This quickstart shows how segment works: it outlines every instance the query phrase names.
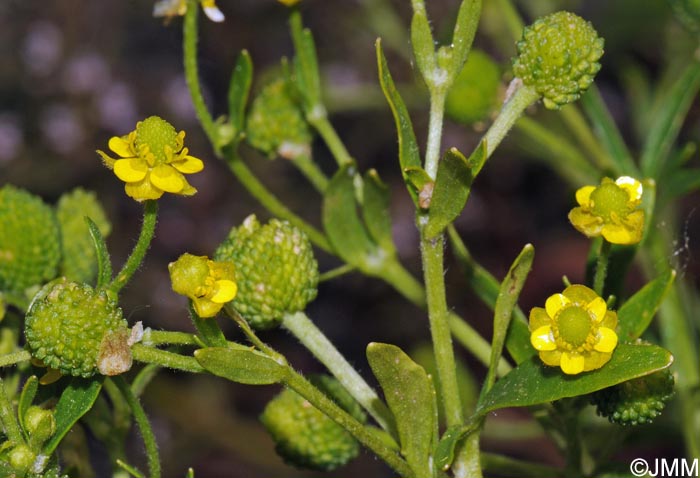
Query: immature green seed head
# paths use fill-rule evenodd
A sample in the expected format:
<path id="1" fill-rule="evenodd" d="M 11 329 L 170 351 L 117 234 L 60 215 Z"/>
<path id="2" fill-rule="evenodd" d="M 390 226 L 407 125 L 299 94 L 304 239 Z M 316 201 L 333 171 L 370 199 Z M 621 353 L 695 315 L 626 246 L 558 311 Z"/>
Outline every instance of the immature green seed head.
<path id="1" fill-rule="evenodd" d="M 238 286 L 237 296 L 231 303 L 236 309 L 254 328 L 265 329 L 278 325 L 285 314 L 302 311 L 317 296 L 318 268 L 311 245 L 306 235 L 300 230 L 287 222 L 273 219 L 266 225 L 261 225 L 253 215 L 248 217 L 240 227 L 232 229 L 227 238 L 218 248 L 215 254 L 215 260 L 233 262 L 235 266 L 235 281 Z"/>
<path id="2" fill-rule="evenodd" d="M 0 291 L 20 293 L 32 286 L 39 285 L 57 276 L 57 269 L 61 256 L 61 238 L 54 211 L 38 197 L 9 184 L 0 188 Z"/>
<path id="3" fill-rule="evenodd" d="M 445 105 L 445 113 L 454 120 L 467 125 L 473 124 L 487 119 L 497 106 L 501 79 L 501 73 L 498 65 L 493 61 L 489 55 L 479 50 L 472 50 L 465 65 L 454 81 L 447 95 Z"/>
<path id="4" fill-rule="evenodd" d="M 597 411 L 599 415 L 607 417 L 609 421 L 624 425 L 634 425 L 650 423 L 660 414 L 674 393 L 674 377 L 667 368 L 658 372 L 622 383 L 599 391 L 593 394 L 591 398 L 592 403 L 597 406 Z"/>
<path id="5" fill-rule="evenodd" d="M 308 155 L 312 138 L 310 129 L 299 106 L 292 95 L 288 82 L 281 78 L 265 86 L 252 103 L 246 126 L 246 139 L 254 147 L 260 150 L 272 158 L 278 155 L 289 159 L 293 159 L 300 155 Z"/>
<path id="6" fill-rule="evenodd" d="M 131 366 L 131 351 L 128 343 L 129 337 L 127 323 L 115 301 L 104 290 L 96 290 L 85 284 L 80 284 L 61 278 L 46 285 L 35 297 L 26 315 L 25 332 L 28 345 L 33 357 L 40 360 L 47 366 L 58 370 L 65 375 L 89 377 L 97 373 L 105 375 L 116 375 L 127 371 Z"/>
<path id="7" fill-rule="evenodd" d="M 140 150 L 145 145 L 156 158 L 159 163 L 165 162 L 167 158 L 165 151 L 165 146 L 169 147 L 172 152 L 178 151 L 178 134 L 174 127 L 167 121 L 157 116 L 151 116 L 137 123 L 136 130 L 135 147 Z"/>
<path id="8" fill-rule="evenodd" d="M 286 462 L 298 467 L 327 471 L 333 470 L 348 463 L 359 454 L 359 444 L 348 432 L 329 418 L 294 391 L 286 389 L 269 402 L 260 418 L 265 427 L 271 435 L 276 444 L 276 451 Z M 342 390 L 341 395 L 347 395 L 346 391 L 333 379 L 327 377 L 320 382 L 315 380 L 315 384 L 341 407 L 353 399 L 348 397 L 338 400 L 334 394 Z M 355 416 L 362 421 L 367 418 L 363 416 Z M 360 407 L 355 402 L 353 407 Z M 333 385 L 327 387 L 332 381 Z"/>
<path id="9" fill-rule="evenodd" d="M 558 109 L 565 104 L 575 101 L 592 83 L 596 74 L 600 68 L 599 60 L 603 53 L 604 40 L 599 37 L 591 24 L 573 13 L 562 11 L 540 18 L 524 29 L 523 36 L 517 43 L 518 57 L 514 59 L 513 68 L 515 76 L 521 79 L 525 85 L 532 87 L 542 96 L 545 106 L 550 109 Z"/>
<path id="10" fill-rule="evenodd" d="M 111 225 L 102 207 L 94 193 L 78 188 L 70 192 L 62 195 L 56 207 L 56 213 L 60 226 L 62 240 L 63 254 L 60 266 L 60 274 L 65 277 L 76 282 L 93 283 L 97 273 L 97 258 L 94 245 L 85 219 L 86 215 L 97 225 L 103 237 L 108 236 L 111 230 Z"/>

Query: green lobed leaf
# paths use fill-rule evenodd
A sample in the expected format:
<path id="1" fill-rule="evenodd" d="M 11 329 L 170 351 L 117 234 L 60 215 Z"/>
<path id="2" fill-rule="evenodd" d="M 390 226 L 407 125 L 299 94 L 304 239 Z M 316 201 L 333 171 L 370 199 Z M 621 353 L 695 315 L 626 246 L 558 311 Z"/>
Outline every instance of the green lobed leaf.
<path id="1" fill-rule="evenodd" d="M 88 379 L 73 377 L 61 395 L 55 409 L 54 417 L 56 421 L 56 432 L 46 443 L 43 450 L 44 454 L 49 455 L 53 453 L 63 438 L 73 427 L 77 421 L 91 409 L 101 390 L 104 377 L 101 376 Z"/>
<path id="2" fill-rule="evenodd" d="M 390 190 L 381 180 L 376 170 L 372 169 L 365 173 L 363 184 L 363 204 L 362 211 L 365 224 L 369 233 L 372 238 L 383 250 L 392 255 L 396 252 L 392 236 L 392 223 L 390 213 Z"/>
<path id="3" fill-rule="evenodd" d="M 238 57 L 234 67 L 229 85 L 228 96 L 228 103 L 229 119 L 234 131 L 234 142 L 237 143 L 245 129 L 245 111 L 248 100 L 252 82 L 253 72 L 253 65 L 250 55 L 247 50 L 242 50 Z"/>
<path id="4" fill-rule="evenodd" d="M 297 9 L 290 15 L 290 21 L 291 33 L 296 55 L 294 60 L 295 72 L 298 89 L 302 96 L 306 114 L 312 114 L 314 109 L 321 106 L 321 91 L 319 71 L 316 50 L 312 34 L 309 29 L 303 28 L 301 15 Z"/>
<path id="5" fill-rule="evenodd" d="M 112 268 L 111 259 L 104 238 L 97 225 L 93 220 L 86 216 L 85 218 L 96 252 L 98 267 L 97 281 L 96 288 L 106 287 L 111 282 L 112 276 Z"/>
<path id="6" fill-rule="evenodd" d="M 398 136 L 399 150 L 399 159 L 402 175 L 415 204 L 418 205 L 418 194 L 410 184 L 407 174 L 407 168 L 421 168 L 420 154 L 417 142 L 408 110 L 395 85 L 388 67 L 381 45 L 381 39 L 377 39 L 376 44 L 376 49 L 379 79 L 382 90 L 390 106 L 394 118 Z"/>
<path id="7" fill-rule="evenodd" d="M 248 348 L 209 347 L 194 351 L 194 356 L 201 366 L 213 374 L 234 382 L 252 385 L 263 385 L 279 383 L 284 380 L 288 373 L 288 367 L 280 364 L 273 359 L 255 350 Z"/>
<path id="8" fill-rule="evenodd" d="M 627 341 L 632 341 L 640 337 L 646 330 L 672 284 L 677 273 L 671 269 L 647 284 L 623 304 L 618 311 L 618 333 L 620 340 Z"/>
<path id="9" fill-rule="evenodd" d="M 428 221 L 424 229 L 425 238 L 431 239 L 442 233 L 444 229 L 458 217 L 465 205 L 470 191 L 473 178 L 469 163 L 465 157 L 455 148 L 451 148 L 445 154 L 439 164 L 435 184 L 429 206 Z"/>
<path id="10" fill-rule="evenodd" d="M 376 254 L 377 248 L 362 222 L 357 210 L 354 181 L 356 169 L 353 165 L 346 165 L 338 170 L 329 183 L 323 198 L 322 216 L 323 224 L 329 240 L 337 254 L 346 262 L 364 271 L 371 270 L 372 266 L 368 259 Z"/>
<path id="11" fill-rule="evenodd" d="M 399 348 L 393 345 L 378 343 L 370 343 L 367 348 L 368 362 L 384 393 L 387 403 L 395 418 L 402 452 L 416 476 L 432 476 L 430 461 L 433 441 L 437 428 L 437 409 L 435 393 L 430 380 L 425 370 L 414 362 Z"/>
<path id="12" fill-rule="evenodd" d="M 481 14 L 482 0 L 463 0 L 459 9 L 452 37 L 453 57 L 450 74 L 453 78 L 459 74 L 467 60 L 468 55 L 471 49 Z"/>
<path id="13" fill-rule="evenodd" d="M 528 406 L 551 402 L 559 399 L 584 395 L 636 378 L 647 375 L 670 366 L 673 361 L 673 357 L 670 352 L 656 345 L 618 344 L 610 361 L 600 369 L 571 376 L 565 374 L 557 367 L 548 367 L 537 357 L 526 360 L 500 380 L 496 382 L 490 392 L 483 397 L 478 406 L 477 413 L 483 415 L 491 411 L 503 408 Z"/>
<path id="14" fill-rule="evenodd" d="M 25 416 L 33 401 L 38 389 L 38 384 L 39 382 L 37 377 L 32 375 L 26 381 L 20 395 L 17 407 L 17 412 L 20 425 L 22 430 L 26 430 L 25 420 Z"/>
<path id="15" fill-rule="evenodd" d="M 417 66 L 424 80 L 430 89 L 434 86 L 437 67 L 437 61 L 433 37 L 425 6 L 424 0 L 412 0 L 413 11 L 413 15 L 411 23 L 411 42 Z"/>

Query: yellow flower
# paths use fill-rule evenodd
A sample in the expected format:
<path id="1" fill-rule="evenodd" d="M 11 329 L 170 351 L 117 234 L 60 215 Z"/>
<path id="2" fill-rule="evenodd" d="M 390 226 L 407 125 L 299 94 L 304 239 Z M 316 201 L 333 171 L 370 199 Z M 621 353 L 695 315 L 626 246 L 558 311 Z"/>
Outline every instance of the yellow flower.
<path id="1" fill-rule="evenodd" d="M 184 175 L 196 173 L 203 169 L 203 161 L 188 154 L 188 149 L 184 147 L 184 131 L 177 133 L 168 122 L 156 116 L 152 116 L 138 123 L 135 130 L 123 137 L 112 137 L 108 142 L 109 149 L 118 155 L 120 159 L 115 159 L 98 150 L 106 166 L 113 170 L 116 176 L 124 182 L 126 194 L 138 201 L 160 198 L 166 192 L 189 196 L 196 193 L 196 189 L 187 182 Z"/>
<path id="2" fill-rule="evenodd" d="M 234 265 L 230 262 L 216 262 L 209 259 L 205 256 L 195 256 L 186 252 L 179 259 L 168 266 L 173 290 L 179 294 L 189 297 L 198 316 L 202 318 L 214 317 L 225 304 L 235 298 L 238 288 L 234 278 Z"/>
<path id="3" fill-rule="evenodd" d="M 606 302 L 591 289 L 582 285 L 571 285 L 561 293 L 550 296 L 545 303 L 545 308 L 536 307 L 531 310 L 529 319 L 531 335 L 530 339 L 533 346 L 539 353 L 541 359 L 546 365 L 559 366 L 565 374 L 575 374 L 600 368 L 609 361 L 618 341 L 617 335 L 614 330 L 617 325 L 617 314 L 607 309 Z"/>
<path id="4" fill-rule="evenodd" d="M 155 17 L 166 17 L 167 20 L 175 16 L 182 16 L 186 13 L 188 0 L 159 0 L 154 4 L 153 15 Z M 215 22 L 223 22 L 225 18 L 223 14 L 216 5 L 215 0 L 199 0 L 205 13 L 209 19 Z"/>
<path id="5" fill-rule="evenodd" d="M 601 236 L 610 243 L 628 245 L 638 243 L 642 237 L 645 216 L 644 212 L 639 208 L 643 192 L 642 183 L 631 177 L 623 176 L 614 181 L 609 178 L 604 178 L 599 186 L 584 186 L 576 191 L 576 199 L 580 207 L 573 208 L 569 214 L 569 219 L 573 226 L 588 237 L 596 237 Z"/>
<path id="6" fill-rule="evenodd" d="M 300 2 L 300 0 L 278 0 L 278 1 L 286 6 L 290 7 L 294 6 Z"/>

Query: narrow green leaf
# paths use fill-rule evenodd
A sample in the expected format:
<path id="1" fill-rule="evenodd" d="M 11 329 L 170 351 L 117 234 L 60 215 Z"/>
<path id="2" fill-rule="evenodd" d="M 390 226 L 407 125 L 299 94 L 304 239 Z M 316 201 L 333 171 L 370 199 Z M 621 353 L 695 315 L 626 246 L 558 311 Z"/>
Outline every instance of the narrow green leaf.
<path id="1" fill-rule="evenodd" d="M 446 152 L 439 164 L 433 192 L 429 207 L 428 222 L 424 229 L 425 238 L 430 239 L 436 237 L 459 216 L 465 205 L 469 195 L 473 178 L 471 166 L 473 157 L 478 162 L 477 156 L 484 155 L 483 142 L 472 155 L 469 162 L 456 148 L 452 148 Z"/>
<path id="2" fill-rule="evenodd" d="M 17 409 L 18 418 L 22 430 L 26 430 L 25 419 L 26 412 L 32 404 L 33 401 L 38 389 L 38 380 L 36 376 L 30 376 L 25 383 L 19 398 Z"/>
<path id="3" fill-rule="evenodd" d="M 355 193 L 354 178 L 356 171 L 355 167 L 350 164 L 338 170 L 329 183 L 324 195 L 322 213 L 323 224 L 328 237 L 334 249 L 344 261 L 355 266 L 364 271 L 373 270 L 368 258 L 373 256 L 377 250 L 358 214 Z"/>
<path id="4" fill-rule="evenodd" d="M 363 184 L 363 204 L 362 211 L 365 224 L 369 233 L 372 238 L 383 250 L 391 255 L 395 255 L 395 248 L 392 236 L 392 224 L 390 212 L 390 190 L 381 180 L 376 170 L 372 169 L 365 173 Z"/>
<path id="5" fill-rule="evenodd" d="M 459 74 L 467 60 L 468 55 L 471 49 L 480 18 L 482 4 L 482 0 L 463 0 L 459 9 L 453 33 L 452 41 L 453 51 L 453 59 L 450 74 L 454 78 Z"/>
<path id="6" fill-rule="evenodd" d="M 101 390 L 104 377 L 100 376 L 95 378 L 87 379 L 73 377 L 70 382 L 61 395 L 55 409 L 54 415 L 56 422 L 56 432 L 44 446 L 43 453 L 49 455 L 53 453 L 65 435 L 70 431 L 77 421 L 91 409 Z"/>
<path id="7" fill-rule="evenodd" d="M 643 149 L 640 162 L 642 171 L 645 176 L 657 178 L 683 124 L 688 111 L 700 88 L 700 61 L 692 59 L 673 85 L 665 94 L 660 111 L 656 112 L 651 131 L 647 132 L 646 142 Z"/>
<path id="8" fill-rule="evenodd" d="M 315 114 L 314 109 L 321 106 L 321 92 L 319 71 L 316 50 L 312 34 L 309 29 L 303 28 L 301 15 L 297 9 L 290 15 L 290 21 L 291 33 L 296 55 L 294 61 L 297 82 L 299 91 L 304 99 L 304 104 L 306 115 Z"/>
<path id="9" fill-rule="evenodd" d="M 250 349 L 245 350 L 222 347 L 211 347 L 195 350 L 194 355 L 201 366 L 211 373 L 237 383 L 253 385 L 264 385 L 278 383 L 284 380 L 288 373 L 288 367 L 257 351 Z"/>
<path id="10" fill-rule="evenodd" d="M 377 39 L 376 46 L 379 79 L 382 90 L 389 104 L 394 118 L 398 136 L 399 150 L 399 161 L 404 180 L 413 199 L 415 204 L 418 205 L 418 195 L 415 190 L 411 187 L 406 172 L 408 168 L 421 168 L 421 163 L 420 154 L 412 124 L 407 108 L 396 87 L 392 78 L 385 58 L 381 46 L 381 39 Z"/>
<path id="11" fill-rule="evenodd" d="M 501 356 L 513 313 L 523 286 L 531 269 L 534 256 L 534 248 L 531 244 L 527 244 L 515 260 L 501 284 L 494 308 L 494 316 L 493 335 L 489 368 L 482 392 L 487 392 L 493 385 L 496 377 L 497 367 Z"/>
<path id="12" fill-rule="evenodd" d="M 597 88 L 594 83 L 582 97 L 581 100 L 584 110 L 590 119 L 597 137 L 608 152 L 616 168 L 615 175 L 627 175 L 639 177 L 637 165 L 635 164 L 618 128 L 614 121 Z"/>
<path id="13" fill-rule="evenodd" d="M 111 282 L 112 276 L 112 268 L 111 259 L 104 238 L 97 225 L 87 215 L 85 218 L 95 249 L 97 258 L 98 268 L 97 282 L 96 287 L 98 288 L 105 287 Z"/>
<path id="14" fill-rule="evenodd" d="M 245 111 L 251 87 L 253 74 L 253 65 L 250 55 L 247 50 L 242 50 L 238 57 L 234 67 L 229 85 L 228 96 L 229 119 L 234 131 L 234 142 L 238 141 L 245 128 Z"/>
<path id="15" fill-rule="evenodd" d="M 447 471 L 454 460 L 454 453 L 457 445 L 464 437 L 477 429 L 481 425 L 481 420 L 469 420 L 466 424 L 453 426 L 447 429 L 436 446 L 434 459 L 437 470 Z"/>
<path id="16" fill-rule="evenodd" d="M 429 21 L 427 15 L 424 0 L 412 0 L 413 12 L 414 12 L 411 23 L 411 42 L 417 66 L 424 80 L 430 89 L 434 85 L 435 81 L 437 62 L 435 51 L 435 46 Z"/>
<path id="17" fill-rule="evenodd" d="M 435 394 L 430 379 L 424 369 L 411 360 L 401 349 L 393 345 L 378 343 L 370 343 L 367 348 L 367 358 L 374 374 L 381 386 L 388 405 L 396 420 L 401 450 L 416 476 L 433 476 L 429 463 L 437 424 L 437 408 Z"/>
<path id="18" fill-rule="evenodd" d="M 432 179 L 422 167 L 411 166 L 404 170 L 404 176 L 407 180 L 407 185 L 412 186 L 417 194 L 419 194 L 427 184 L 434 183 Z"/>
<path id="19" fill-rule="evenodd" d="M 491 411 L 508 407 L 521 407 L 551 402 L 559 399 L 587 394 L 666 368 L 674 361 L 670 352 L 656 345 L 644 345 L 618 344 L 610 361 L 600 369 L 571 376 L 565 374 L 557 367 L 546 367 L 537 356 L 525 361 L 496 383 L 487 395 L 483 397 L 477 409 L 477 414 L 483 415 Z"/>
<path id="20" fill-rule="evenodd" d="M 660 276 L 647 284 L 622 305 L 618 311 L 618 333 L 620 340 L 627 341 L 632 341 L 640 337 L 646 330 L 672 284 L 675 278 L 676 274 L 674 270 L 670 269 Z"/>

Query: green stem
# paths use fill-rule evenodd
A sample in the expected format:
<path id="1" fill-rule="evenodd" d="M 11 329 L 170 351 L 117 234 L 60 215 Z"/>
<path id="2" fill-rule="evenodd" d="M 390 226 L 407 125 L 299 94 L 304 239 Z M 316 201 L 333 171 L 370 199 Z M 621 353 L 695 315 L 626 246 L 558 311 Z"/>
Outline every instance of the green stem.
<path id="1" fill-rule="evenodd" d="M 510 0 L 497 0 L 498 8 L 499 11 L 503 17 L 509 32 L 512 37 L 513 42 L 516 42 L 521 39 L 524 27 L 524 24 L 519 14 Z"/>
<path id="2" fill-rule="evenodd" d="M 159 331 L 148 328 L 144 333 L 141 343 L 147 346 L 154 347 L 160 345 L 199 345 L 199 344 L 194 335 L 189 333 L 174 331 Z"/>
<path id="3" fill-rule="evenodd" d="M 402 478 L 410 478 L 414 476 L 411 469 L 395 450 L 389 446 L 374 432 L 369 428 L 363 425 L 333 402 L 299 374 L 290 369 L 290 373 L 285 380 L 285 384 L 303 397 L 314 406 L 345 429 L 398 473 Z"/>
<path id="4" fill-rule="evenodd" d="M 327 271 L 319 275 L 319 282 L 323 282 L 331 280 L 356 270 L 356 267 L 350 264 L 346 264 Z"/>
<path id="5" fill-rule="evenodd" d="M 428 314 L 438 375 L 441 386 L 443 406 L 448 427 L 462 424 L 463 414 L 456 375 L 456 367 L 452 342 L 448 319 L 444 278 L 443 254 L 444 248 L 444 237 L 441 233 L 437 238 L 430 240 L 422 238 L 421 243 L 421 252 L 427 295 Z"/>
<path id="6" fill-rule="evenodd" d="M 193 373 L 201 373 L 205 371 L 199 364 L 195 358 L 174 353 L 135 343 L 132 347 L 132 355 L 134 360 L 144 363 L 154 364 L 173 369 Z"/>
<path id="7" fill-rule="evenodd" d="M 134 418 L 138 426 L 145 446 L 150 478 L 160 478 L 161 474 L 161 469 L 158 449 L 154 433 L 146 414 L 138 399 L 134 394 L 126 380 L 121 376 L 117 376 L 112 378 L 132 410 Z"/>
<path id="8" fill-rule="evenodd" d="M 328 147 L 340 168 L 347 164 L 351 164 L 355 162 L 350 155 L 328 118 L 324 108 L 320 114 L 319 113 L 307 115 L 307 120 L 318 132 Z"/>
<path id="9" fill-rule="evenodd" d="M 18 363 L 27 361 L 31 359 L 31 353 L 25 350 L 23 350 L 0 356 L 0 367 L 6 367 L 4 366 L 14 365 Z"/>
<path id="10" fill-rule="evenodd" d="M 521 478 L 534 478 L 557 477 L 563 476 L 563 471 L 557 468 L 545 465 L 514 459 L 510 457 L 491 453 L 481 453 L 481 459 L 484 469 L 490 473 L 500 476 L 517 476 Z"/>
<path id="11" fill-rule="evenodd" d="M 306 233 L 313 244 L 327 252 L 333 253 L 333 249 L 325 235 L 320 231 L 309 224 L 290 210 L 261 183 L 243 161 L 236 153 L 232 153 L 228 155 L 227 162 L 230 169 L 251 195 L 257 199 L 273 216 L 286 220 Z"/>
<path id="12" fill-rule="evenodd" d="M 397 260 L 393 259 L 385 262 L 378 275 L 385 281 L 391 285 L 402 295 L 414 304 L 422 308 L 426 308 L 426 297 L 425 290 L 417 279 L 404 268 Z"/>
<path id="13" fill-rule="evenodd" d="M 456 341 L 468 350 L 484 365 L 488 367 L 490 363 L 491 345 L 474 329 L 463 319 L 455 313 L 450 312 L 448 315 L 448 321 L 450 329 Z M 506 359 L 501 357 L 498 364 L 497 373 L 498 376 L 503 376 L 509 372 L 512 368 Z"/>
<path id="14" fill-rule="evenodd" d="M 13 444 L 17 445 L 25 443 L 15 412 L 10 399 L 7 393 L 4 380 L 0 377 L 0 421 L 1 421 L 8 438 Z"/>
<path id="15" fill-rule="evenodd" d="M 561 109 L 561 116 L 563 121 L 582 146 L 584 146 L 593 159 L 600 170 L 605 170 L 613 167 L 609 157 L 605 150 L 601 147 L 599 142 L 583 115 L 575 104 L 571 104 Z"/>
<path id="16" fill-rule="evenodd" d="M 216 126 L 207 107 L 201 90 L 198 72 L 197 55 L 198 29 L 198 21 L 199 7 L 198 3 L 192 0 L 188 0 L 189 6 L 186 11 L 183 22 L 183 51 L 185 78 L 189 89 L 192 101 L 197 117 L 214 148 L 218 150 L 218 135 Z"/>
<path id="17" fill-rule="evenodd" d="M 611 248 L 611 243 L 604 239 L 603 240 L 598 255 L 594 280 L 594 289 L 597 294 L 602 297 L 604 293 L 605 281 L 607 274 L 608 265 Z"/>
<path id="18" fill-rule="evenodd" d="M 461 446 L 457 457 L 452 466 L 453 473 L 456 478 L 460 477 L 469 478 L 480 478 L 483 476 L 481 464 L 480 445 L 480 431 L 483 424 L 483 419 L 482 424 L 473 432 L 468 435 Z"/>
<path id="19" fill-rule="evenodd" d="M 504 104 L 498 116 L 482 139 L 486 144 L 487 157 L 490 157 L 493 152 L 501 142 L 505 136 L 525 110 L 528 107 L 538 100 L 540 96 L 534 89 L 523 84 L 517 77 L 514 81 L 519 82 L 510 97 Z M 478 170 L 474 172 L 475 176 L 479 171 Z"/>
<path id="20" fill-rule="evenodd" d="M 308 155 L 300 155 L 291 160 L 292 162 L 314 187 L 318 192 L 322 193 L 326 190 L 328 183 L 328 179 L 324 173 L 321 170 L 315 161 Z"/>
<path id="21" fill-rule="evenodd" d="M 438 165 L 440 157 L 440 148 L 442 136 L 442 132 L 444 117 L 444 108 L 446 92 L 440 90 L 431 92 L 430 103 L 429 127 L 425 158 L 425 170 L 432 180 L 436 179 Z"/>
<path id="22" fill-rule="evenodd" d="M 258 337 L 245 319 L 241 316 L 231 303 L 225 305 L 225 310 L 230 317 L 234 320 L 241 329 L 251 343 L 261 351 L 275 360 L 280 354 L 271 348 Z"/>
<path id="23" fill-rule="evenodd" d="M 581 465 L 582 448 L 581 447 L 581 439 L 579 431 L 579 415 L 577 410 L 572 407 L 565 410 L 566 416 L 564 420 L 566 443 L 566 462 L 565 475 L 568 478 L 576 478 L 582 476 Z"/>
<path id="24" fill-rule="evenodd" d="M 144 206 L 144 216 L 141 231 L 137 242 L 135 246 L 120 272 L 117 275 L 109 286 L 109 289 L 116 294 L 126 285 L 141 264 L 149 247 L 154 235 L 157 217 L 158 208 L 158 204 L 156 200 L 146 200 Z"/>
<path id="25" fill-rule="evenodd" d="M 390 411 L 378 396 L 357 371 L 353 368 L 336 348 L 309 318 L 304 312 L 298 312 L 294 314 L 285 314 L 282 320 L 282 326 L 301 342 L 340 382 L 355 399 L 377 422 L 383 429 L 395 435 L 395 428 Z"/>

